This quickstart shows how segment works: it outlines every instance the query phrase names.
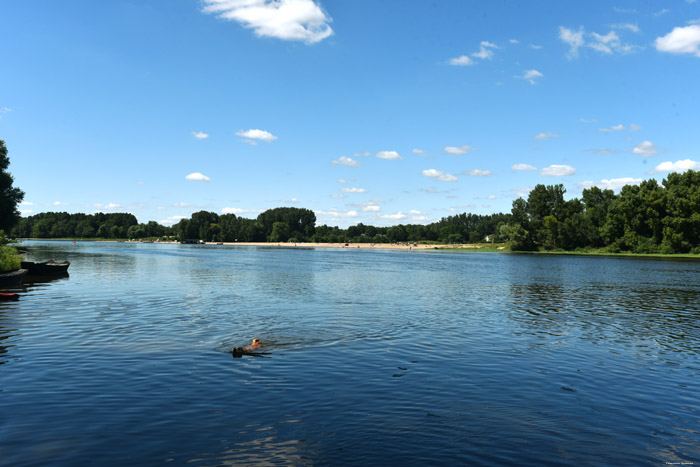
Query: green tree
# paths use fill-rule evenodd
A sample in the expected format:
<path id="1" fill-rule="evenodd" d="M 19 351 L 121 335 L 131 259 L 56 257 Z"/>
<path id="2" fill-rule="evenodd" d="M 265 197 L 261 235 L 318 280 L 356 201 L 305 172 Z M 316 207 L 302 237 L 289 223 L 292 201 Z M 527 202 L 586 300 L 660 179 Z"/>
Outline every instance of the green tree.
<path id="1" fill-rule="evenodd" d="M 9 232 L 20 219 L 20 214 L 18 210 L 18 205 L 24 198 L 24 192 L 18 188 L 13 187 L 14 177 L 7 171 L 10 162 L 7 155 L 8 151 L 3 140 L 0 140 L 0 229 Z"/>
<path id="2" fill-rule="evenodd" d="M 290 237 L 290 229 L 287 223 L 283 222 L 275 222 L 273 225 L 272 231 L 267 241 L 276 242 L 286 242 Z"/>

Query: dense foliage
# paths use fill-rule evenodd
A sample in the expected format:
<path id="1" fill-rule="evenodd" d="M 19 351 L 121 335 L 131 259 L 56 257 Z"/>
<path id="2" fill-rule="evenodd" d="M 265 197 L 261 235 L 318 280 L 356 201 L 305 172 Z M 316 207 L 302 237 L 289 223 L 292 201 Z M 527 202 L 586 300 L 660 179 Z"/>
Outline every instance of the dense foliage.
<path id="1" fill-rule="evenodd" d="M 14 180 L 12 176 L 7 170 L 9 166 L 9 159 L 7 155 L 7 149 L 3 140 L 0 140 L 0 229 L 9 232 L 12 227 L 19 221 L 20 215 L 18 208 L 19 203 L 24 199 L 24 192 L 13 186 Z"/>
<path id="2" fill-rule="evenodd" d="M 512 250 L 555 250 L 602 249 L 613 252 L 628 251 L 639 253 L 700 253 L 700 172 L 688 171 L 682 174 L 672 173 L 660 184 L 654 179 L 623 187 L 619 194 L 595 187 L 584 189 L 581 198 L 564 199 L 565 191 L 563 185 L 537 185 L 529 194 L 527 200 L 520 198 L 514 201 L 510 214 L 480 215 L 465 213 L 447 217 L 428 225 L 402 224 L 389 227 L 377 227 L 360 223 L 346 229 L 325 225 L 316 226 L 316 217 L 313 211 L 301 208 L 283 207 L 267 210 L 254 219 L 200 210 L 171 227 L 165 227 L 153 221 L 140 225 L 132 214 L 93 214 L 44 213 L 21 219 L 12 231 L 15 237 L 54 238 L 142 238 L 172 235 L 182 241 L 271 242 L 322 242 L 333 243 L 352 242 L 387 243 L 402 242 L 473 243 L 486 241 L 509 242 Z"/>
<path id="3" fill-rule="evenodd" d="M 150 236 L 161 236 L 165 234 L 166 228 L 153 221 L 146 224 L 139 224 L 135 216 L 127 213 L 121 213 L 71 214 L 64 212 L 45 212 L 21 219 L 12 231 L 12 236 L 26 238 L 138 238 Z"/>
<path id="4" fill-rule="evenodd" d="M 3 272 L 16 270 L 20 268 L 22 259 L 14 248 L 7 246 L 8 241 L 3 230 L 0 230 L 0 273 Z"/>
<path id="5" fill-rule="evenodd" d="M 532 250 L 542 248 L 548 250 L 567 250 L 604 248 L 612 252 L 627 251 L 638 253 L 700 253 L 700 172 L 688 171 L 682 174 L 672 173 L 660 184 L 654 179 L 647 180 L 638 185 L 623 186 L 618 196 L 611 190 L 602 190 L 596 187 L 583 190 L 582 197 L 565 201 L 563 185 L 546 186 L 538 184 L 529 194 L 527 201 L 521 198 L 514 201 L 512 209 L 512 222 L 500 227 L 501 236 L 511 241 L 513 250 Z"/>

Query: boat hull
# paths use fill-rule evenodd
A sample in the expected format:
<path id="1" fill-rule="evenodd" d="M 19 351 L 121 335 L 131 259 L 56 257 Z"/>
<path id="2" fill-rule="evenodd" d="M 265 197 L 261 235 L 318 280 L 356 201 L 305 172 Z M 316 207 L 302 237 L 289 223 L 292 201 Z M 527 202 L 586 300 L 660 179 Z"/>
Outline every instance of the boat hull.
<path id="1" fill-rule="evenodd" d="M 0 286 L 7 286 L 20 284 L 25 276 L 29 271 L 26 269 L 20 269 L 18 270 L 0 273 Z"/>
<path id="2" fill-rule="evenodd" d="M 70 262 L 56 263 L 52 261 L 36 263 L 36 262 L 23 261 L 20 267 L 27 269 L 29 274 L 35 276 L 43 276 L 64 275 L 67 273 Z"/>

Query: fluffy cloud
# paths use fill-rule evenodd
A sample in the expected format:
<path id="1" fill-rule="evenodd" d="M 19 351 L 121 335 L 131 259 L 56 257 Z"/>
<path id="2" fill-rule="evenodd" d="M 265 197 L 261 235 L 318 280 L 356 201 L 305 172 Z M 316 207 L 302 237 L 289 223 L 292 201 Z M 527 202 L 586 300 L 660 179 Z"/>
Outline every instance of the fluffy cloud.
<path id="1" fill-rule="evenodd" d="M 23 216 L 32 214 L 35 211 L 31 210 L 19 210 L 20 214 Z"/>
<path id="2" fill-rule="evenodd" d="M 333 220 L 339 220 L 349 218 L 354 218 L 359 216 L 358 212 L 353 210 L 345 211 L 341 211 L 337 209 L 331 209 L 329 210 L 322 210 L 314 211 L 317 217 L 330 218 Z"/>
<path id="3" fill-rule="evenodd" d="M 491 59 L 493 55 L 493 49 L 498 47 L 494 44 L 487 41 L 482 41 L 480 44 L 480 48 L 479 52 L 472 53 L 472 56 L 477 58 L 484 59 Z"/>
<path id="4" fill-rule="evenodd" d="M 59 201 L 56 201 L 50 204 L 52 206 L 63 206 L 67 204 L 67 203 Z"/>
<path id="5" fill-rule="evenodd" d="M 451 65 L 456 66 L 466 66 L 475 65 L 477 62 L 473 60 L 469 57 L 465 55 L 461 55 L 461 56 L 450 59 L 448 63 Z"/>
<path id="6" fill-rule="evenodd" d="M 656 173 L 679 172 L 684 172 L 688 170 L 693 170 L 700 171 L 700 162 L 695 161 L 688 159 L 685 160 L 679 160 L 675 162 L 667 161 L 660 164 L 650 171 L 650 173 Z"/>
<path id="7" fill-rule="evenodd" d="M 207 182 L 211 182 L 210 178 L 200 173 L 196 172 L 190 174 L 184 177 L 188 180 L 197 181 Z"/>
<path id="8" fill-rule="evenodd" d="M 357 188 L 353 187 L 351 188 L 341 188 L 340 190 L 341 192 L 350 193 L 363 193 L 367 190 L 363 188 Z"/>
<path id="9" fill-rule="evenodd" d="M 206 4 L 203 11 L 207 13 L 214 13 L 220 18 L 241 23 L 244 27 L 253 29 L 256 35 L 264 37 L 271 37 L 286 40 L 302 41 L 310 44 L 318 42 L 332 35 L 333 31 L 329 24 L 333 20 L 312 0 L 203 0 Z"/>
<path id="10" fill-rule="evenodd" d="M 430 155 L 426 152 L 420 149 L 413 149 L 412 152 L 413 153 L 417 155 L 425 156 L 429 156 Z"/>
<path id="11" fill-rule="evenodd" d="M 371 153 L 367 151 L 361 153 L 357 152 L 353 154 L 356 157 L 367 157 L 371 156 Z"/>
<path id="12" fill-rule="evenodd" d="M 569 59 L 576 59 L 579 55 L 579 49 L 582 47 L 587 47 L 606 55 L 616 53 L 630 53 L 641 48 L 639 46 L 628 44 L 623 44 L 615 31 L 611 31 L 604 35 L 594 32 L 586 33 L 582 27 L 575 31 L 564 27 L 560 25 L 559 32 L 559 38 L 569 46 L 569 51 L 567 55 Z M 635 25 L 627 24 L 622 25 L 614 25 L 618 29 L 628 29 L 632 30 L 639 29 Z"/>
<path id="13" fill-rule="evenodd" d="M 632 152 L 639 155 L 646 157 L 651 157 L 657 154 L 658 150 L 656 146 L 651 142 L 649 141 L 645 141 L 635 146 Z"/>
<path id="14" fill-rule="evenodd" d="M 547 132 L 549 133 L 541 133 L 535 136 L 534 135 L 534 139 L 539 140 L 541 140 L 553 138 L 560 137 L 560 135 L 551 133 Z"/>
<path id="15" fill-rule="evenodd" d="M 452 146 L 445 146 L 444 149 L 445 152 L 450 155 L 461 155 L 466 154 L 470 151 L 477 149 L 468 145 L 463 145 L 458 147 Z"/>
<path id="16" fill-rule="evenodd" d="M 519 78 L 527 80 L 530 84 L 534 85 L 536 83 L 534 79 L 540 78 L 544 76 L 541 72 L 538 71 L 533 69 L 534 70 L 526 70 L 524 74 L 521 76 L 516 76 L 516 78 Z"/>
<path id="17" fill-rule="evenodd" d="M 617 29 L 627 29 L 635 33 L 640 31 L 640 29 L 637 24 L 627 23 L 617 23 L 619 24 L 615 24 L 611 25 L 612 28 Z"/>
<path id="18" fill-rule="evenodd" d="M 421 174 L 427 177 L 446 182 L 457 182 L 458 178 L 453 175 L 433 169 L 422 170 Z"/>
<path id="19" fill-rule="evenodd" d="M 488 170 L 475 169 L 470 171 L 467 174 L 470 176 L 492 176 L 493 174 Z"/>
<path id="20" fill-rule="evenodd" d="M 676 27 L 668 34 L 655 40 L 655 46 L 658 51 L 676 54 L 684 54 L 688 53 L 700 57 L 700 25 L 691 25 L 684 27 Z"/>
<path id="21" fill-rule="evenodd" d="M 539 172 L 541 176 L 556 176 L 554 177 L 568 176 L 572 175 L 576 173 L 576 169 L 570 166 L 566 165 L 557 165 L 555 164 L 543 169 Z"/>
<path id="22" fill-rule="evenodd" d="M 243 141 L 253 145 L 257 144 L 257 140 L 268 142 L 271 142 L 277 139 L 277 137 L 269 132 L 264 130 L 254 129 L 250 129 L 246 131 L 240 130 L 235 134 L 245 139 Z"/>
<path id="23" fill-rule="evenodd" d="M 379 216 L 383 219 L 394 220 L 399 220 L 404 219 L 408 216 L 402 212 L 396 212 L 398 213 L 383 215 Z"/>
<path id="24" fill-rule="evenodd" d="M 626 128 L 624 125 L 620 124 L 613 126 L 609 128 L 599 128 L 599 131 L 605 133 L 616 132 L 625 130 Z"/>
<path id="25" fill-rule="evenodd" d="M 209 135 L 203 132 L 198 131 L 196 132 L 192 131 L 194 132 L 191 132 L 194 138 L 199 139 L 206 139 L 210 136 Z"/>
<path id="26" fill-rule="evenodd" d="M 599 182 L 589 181 L 580 182 L 575 184 L 581 188 L 590 188 L 594 186 L 598 187 L 602 189 L 610 189 L 615 191 L 620 190 L 623 186 L 628 185 L 639 185 L 643 181 L 641 178 L 637 178 L 625 177 L 626 178 L 609 179 L 604 179 Z"/>
<path id="27" fill-rule="evenodd" d="M 332 194 L 331 197 L 335 199 L 341 199 L 346 197 L 345 195 L 339 194 Z"/>
<path id="28" fill-rule="evenodd" d="M 364 212 L 377 212 L 381 211 L 381 207 L 377 205 L 373 204 L 368 204 L 370 205 L 366 205 L 362 210 Z"/>
<path id="29" fill-rule="evenodd" d="M 337 183 L 346 184 L 347 182 L 347 181 L 343 179 L 339 179 L 338 178 Z"/>
<path id="30" fill-rule="evenodd" d="M 228 207 L 224 207 L 221 211 L 222 214 L 233 214 L 237 215 L 249 213 L 258 213 L 262 211 L 258 210 L 250 210 L 239 208 Z"/>
<path id="31" fill-rule="evenodd" d="M 390 160 L 401 160 L 402 158 L 397 151 L 381 151 L 376 154 L 376 157 L 383 159 Z"/>
<path id="32" fill-rule="evenodd" d="M 95 208 L 105 210 L 110 210 L 119 209 L 123 206 L 117 203 L 111 203 L 105 204 L 97 203 L 93 205 Z"/>
<path id="33" fill-rule="evenodd" d="M 579 48 L 585 44 L 584 37 L 584 32 L 582 27 L 578 31 L 574 31 L 570 29 L 560 26 L 559 29 L 559 39 L 568 44 L 570 48 L 568 55 L 569 59 L 577 58 L 579 54 Z"/>
<path id="34" fill-rule="evenodd" d="M 532 171 L 537 170 L 537 168 L 533 166 L 523 163 L 518 163 L 520 164 L 515 164 L 511 166 L 511 170 L 516 171 Z"/>
<path id="35" fill-rule="evenodd" d="M 362 165 L 357 161 L 349 157 L 343 156 L 342 156 L 337 159 L 330 162 L 334 165 L 343 165 L 351 167 L 358 167 Z"/>

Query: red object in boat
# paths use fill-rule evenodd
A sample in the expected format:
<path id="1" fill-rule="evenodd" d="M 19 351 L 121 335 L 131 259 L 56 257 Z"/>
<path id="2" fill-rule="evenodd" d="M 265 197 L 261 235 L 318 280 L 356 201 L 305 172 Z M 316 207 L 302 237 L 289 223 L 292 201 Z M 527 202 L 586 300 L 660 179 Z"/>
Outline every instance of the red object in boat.
<path id="1" fill-rule="evenodd" d="M 20 294 L 12 293 L 0 293 L 0 300 L 18 300 L 20 296 L 18 295 Z"/>

